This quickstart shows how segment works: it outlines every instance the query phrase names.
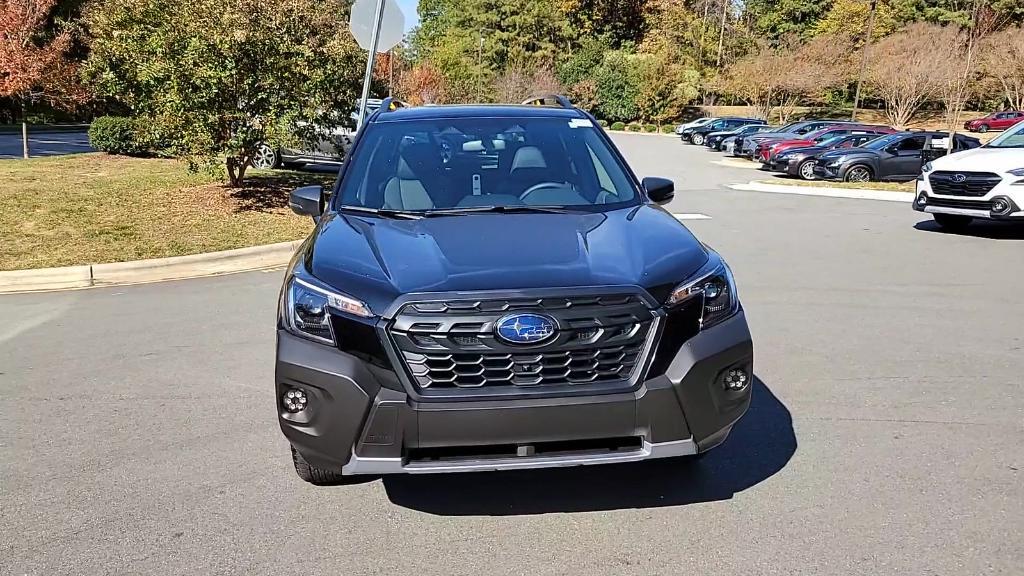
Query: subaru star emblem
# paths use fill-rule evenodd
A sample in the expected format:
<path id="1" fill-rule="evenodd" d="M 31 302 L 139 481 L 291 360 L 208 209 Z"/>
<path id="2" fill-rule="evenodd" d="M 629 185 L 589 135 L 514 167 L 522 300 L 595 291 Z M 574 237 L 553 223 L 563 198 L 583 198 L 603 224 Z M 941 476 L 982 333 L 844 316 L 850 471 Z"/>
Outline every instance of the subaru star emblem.
<path id="1" fill-rule="evenodd" d="M 952 181 L 957 183 L 961 183 L 965 182 L 966 178 L 967 177 L 963 174 L 958 173 L 953 175 L 952 175 L 951 179 Z"/>
<path id="2" fill-rule="evenodd" d="M 512 314 L 498 320 L 495 326 L 495 331 L 499 339 L 516 344 L 532 344 L 544 341 L 554 336 L 556 331 L 554 320 L 545 316 L 534 314 Z"/>

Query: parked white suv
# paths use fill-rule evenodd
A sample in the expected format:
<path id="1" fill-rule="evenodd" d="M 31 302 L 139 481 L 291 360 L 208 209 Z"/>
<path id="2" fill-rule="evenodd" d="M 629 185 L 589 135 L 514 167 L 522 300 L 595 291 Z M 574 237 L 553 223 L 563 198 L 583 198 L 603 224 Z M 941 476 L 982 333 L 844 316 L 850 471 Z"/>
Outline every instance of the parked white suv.
<path id="1" fill-rule="evenodd" d="M 946 230 L 964 229 L 974 218 L 1024 222 L 1024 123 L 1019 123 L 984 146 L 941 157 L 924 165 L 917 182 L 914 209 L 932 214 L 937 224 Z"/>

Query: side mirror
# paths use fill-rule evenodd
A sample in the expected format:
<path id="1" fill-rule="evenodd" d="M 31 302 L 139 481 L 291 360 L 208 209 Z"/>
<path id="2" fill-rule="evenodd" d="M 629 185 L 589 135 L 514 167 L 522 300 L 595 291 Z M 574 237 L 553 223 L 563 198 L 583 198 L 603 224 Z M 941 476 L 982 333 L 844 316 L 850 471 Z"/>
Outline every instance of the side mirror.
<path id="1" fill-rule="evenodd" d="M 323 214 L 325 206 L 325 200 L 322 186 L 317 185 L 315 186 L 307 186 L 298 188 L 292 191 L 289 196 L 289 206 L 294 213 L 303 216 L 309 216 L 317 220 Z"/>
<path id="2" fill-rule="evenodd" d="M 658 204 L 666 204 L 674 198 L 674 185 L 673 181 L 663 178 L 653 177 L 647 177 L 642 180 L 642 185 L 647 194 L 652 201 Z"/>

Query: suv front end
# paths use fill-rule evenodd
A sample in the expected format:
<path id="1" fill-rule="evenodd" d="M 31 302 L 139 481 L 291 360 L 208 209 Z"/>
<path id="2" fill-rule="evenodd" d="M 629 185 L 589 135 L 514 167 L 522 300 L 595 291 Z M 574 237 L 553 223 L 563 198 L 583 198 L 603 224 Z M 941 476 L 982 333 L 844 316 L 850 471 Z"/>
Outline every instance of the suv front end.
<path id="1" fill-rule="evenodd" d="M 368 121 L 327 205 L 306 204 L 301 189 L 293 194 L 293 208 L 318 217 L 317 229 L 292 260 L 280 297 L 275 378 L 278 419 L 300 476 L 311 482 L 330 485 L 379 474 L 458 472 L 586 465 L 699 455 L 722 443 L 749 405 L 754 381 L 752 341 L 731 271 L 719 255 L 698 242 L 674 216 L 656 205 L 671 199 L 671 182 L 655 179 L 635 180 L 605 134 L 583 112 L 565 106 L 517 108 L 435 107 L 409 112 L 380 112 Z M 579 197 L 598 198 L 595 204 L 576 204 L 559 177 L 546 190 L 531 185 L 523 195 L 491 193 L 478 168 L 509 165 L 535 170 L 564 170 L 567 162 L 543 163 L 542 156 L 559 149 L 577 166 L 560 176 L 582 178 L 588 161 L 602 165 L 600 194 L 576 187 Z M 444 136 L 440 169 L 471 185 L 451 209 L 436 202 L 450 186 L 433 190 L 425 175 L 406 187 L 368 184 L 365 176 L 401 163 L 392 179 L 409 181 L 417 170 L 434 175 L 438 168 L 430 152 L 434 133 Z M 366 208 L 356 202 L 382 187 L 422 199 L 422 190 L 433 193 L 434 209 Z M 388 145 L 409 150 L 399 161 L 375 160 Z M 581 150 L 549 145 L 558 139 Z M 485 125 L 502 126 L 497 137 Z M 502 187 L 510 177 L 494 179 Z"/>
<path id="2" fill-rule="evenodd" d="M 912 207 L 918 211 L 932 214 L 938 224 L 949 229 L 966 226 L 972 219 L 983 219 L 1024 222 L 1024 123 L 1004 133 L 984 146 L 944 156 L 925 164 L 916 182 L 916 195 Z"/>

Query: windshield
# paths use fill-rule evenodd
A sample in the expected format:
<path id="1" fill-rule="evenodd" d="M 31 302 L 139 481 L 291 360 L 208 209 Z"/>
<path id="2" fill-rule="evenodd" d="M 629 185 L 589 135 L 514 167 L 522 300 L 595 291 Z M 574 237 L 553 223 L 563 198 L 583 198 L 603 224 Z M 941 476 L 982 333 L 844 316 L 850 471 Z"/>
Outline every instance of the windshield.
<path id="1" fill-rule="evenodd" d="M 629 174 L 590 120 L 562 118 L 488 118 L 472 117 L 382 122 L 371 125 L 356 150 L 345 173 L 336 205 L 339 210 L 348 207 L 393 211 L 451 213 L 453 209 L 491 207 L 570 207 L 578 210 L 601 211 L 639 203 L 639 197 Z"/>
<path id="2" fill-rule="evenodd" d="M 897 133 L 877 138 L 861 146 L 861 147 L 873 150 L 881 150 L 885 148 L 899 140 L 903 137 L 903 134 Z"/>
<path id="3" fill-rule="evenodd" d="M 835 147 L 841 144 L 850 137 L 846 135 L 840 136 L 834 136 L 826 139 L 818 143 L 817 145 L 822 147 L 831 148 Z"/>
<path id="4" fill-rule="evenodd" d="M 985 147 L 990 148 L 1024 148 L 1024 122 L 1021 122 L 1016 125 L 986 144 Z"/>

